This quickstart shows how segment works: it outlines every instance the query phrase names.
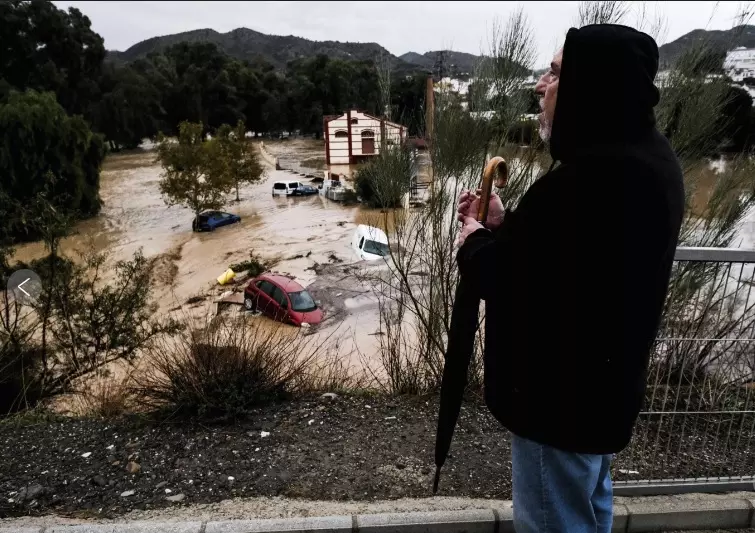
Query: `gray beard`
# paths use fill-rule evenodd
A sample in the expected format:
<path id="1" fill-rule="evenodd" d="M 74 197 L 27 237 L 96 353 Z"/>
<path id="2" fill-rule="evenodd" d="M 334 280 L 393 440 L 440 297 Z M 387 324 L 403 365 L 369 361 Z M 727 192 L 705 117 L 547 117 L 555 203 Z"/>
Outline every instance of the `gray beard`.
<path id="1" fill-rule="evenodd" d="M 539 135 L 541 138 L 545 143 L 549 143 L 551 135 L 552 129 L 552 125 L 550 124 L 544 124 L 539 127 Z"/>

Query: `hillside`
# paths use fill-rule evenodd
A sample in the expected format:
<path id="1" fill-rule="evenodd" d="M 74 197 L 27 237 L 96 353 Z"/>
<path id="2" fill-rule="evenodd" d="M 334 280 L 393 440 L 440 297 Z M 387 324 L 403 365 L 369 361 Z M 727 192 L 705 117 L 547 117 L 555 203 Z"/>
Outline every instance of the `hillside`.
<path id="1" fill-rule="evenodd" d="M 383 55 L 389 58 L 392 67 L 399 72 L 422 70 L 421 66 L 403 61 L 390 53 L 377 43 L 358 43 L 331 41 L 315 41 L 293 36 L 278 36 L 265 34 L 246 28 L 239 28 L 226 33 L 221 33 L 211 29 L 204 29 L 151 38 L 140 42 L 123 51 L 108 51 L 108 59 L 118 62 L 129 62 L 146 56 L 151 52 L 160 51 L 179 42 L 213 42 L 228 55 L 241 60 L 263 59 L 277 68 L 284 68 L 289 61 L 301 58 L 307 58 L 322 54 L 335 58 L 353 60 L 374 60 Z"/>
<path id="2" fill-rule="evenodd" d="M 429 52 L 425 55 L 414 52 L 408 52 L 398 57 L 403 61 L 430 69 L 433 68 L 434 60 L 428 57 Z"/>
<path id="3" fill-rule="evenodd" d="M 690 32 L 670 43 L 664 45 L 659 48 L 661 69 L 671 64 L 679 55 L 692 46 L 699 43 L 709 43 L 716 48 L 725 51 L 741 46 L 749 48 L 755 47 L 755 26 L 751 25 L 734 27 L 729 30 L 713 30 L 709 31 L 697 29 Z"/>
<path id="4" fill-rule="evenodd" d="M 409 52 L 400 56 L 399 59 L 429 70 L 436 70 L 439 62 L 442 61 L 446 66 L 451 76 L 460 75 L 470 75 L 474 74 L 476 66 L 480 59 L 480 56 L 467 53 L 448 50 L 441 50 L 437 51 L 431 51 L 424 54 L 420 54 L 413 52 Z"/>

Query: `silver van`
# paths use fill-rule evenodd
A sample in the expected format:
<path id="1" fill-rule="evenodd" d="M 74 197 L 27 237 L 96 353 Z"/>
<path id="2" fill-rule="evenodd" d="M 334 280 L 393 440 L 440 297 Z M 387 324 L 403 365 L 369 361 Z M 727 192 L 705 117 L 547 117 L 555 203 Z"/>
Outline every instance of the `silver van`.
<path id="1" fill-rule="evenodd" d="M 295 181 L 276 181 L 273 185 L 272 192 L 273 196 L 291 196 L 295 190 L 302 186 L 301 182 Z"/>

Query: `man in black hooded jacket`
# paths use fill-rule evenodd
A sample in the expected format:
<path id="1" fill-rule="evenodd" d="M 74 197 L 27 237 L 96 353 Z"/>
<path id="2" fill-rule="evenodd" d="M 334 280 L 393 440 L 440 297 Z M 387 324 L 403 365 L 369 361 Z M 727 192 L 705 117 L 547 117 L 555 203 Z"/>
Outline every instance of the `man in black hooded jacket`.
<path id="1" fill-rule="evenodd" d="M 656 129 L 653 109 L 660 97 L 654 81 L 658 66 L 658 48 L 651 37 L 634 29 L 615 25 L 592 25 L 569 30 L 563 48 L 535 88 L 541 96 L 541 136 L 548 142 L 556 167 L 531 185 L 515 209 L 505 211 L 498 196 L 491 198 L 489 222 L 485 229 L 473 219 L 479 199 L 466 191 L 459 200 L 459 217 L 464 223 L 457 260 L 463 277 L 472 283 L 486 303 L 485 398 L 490 411 L 513 434 L 512 450 L 514 519 L 517 532 L 610 532 L 612 520 L 611 458 L 628 444 L 643 401 L 649 355 L 659 324 L 683 214 L 684 197 L 681 169 L 668 141 Z"/>

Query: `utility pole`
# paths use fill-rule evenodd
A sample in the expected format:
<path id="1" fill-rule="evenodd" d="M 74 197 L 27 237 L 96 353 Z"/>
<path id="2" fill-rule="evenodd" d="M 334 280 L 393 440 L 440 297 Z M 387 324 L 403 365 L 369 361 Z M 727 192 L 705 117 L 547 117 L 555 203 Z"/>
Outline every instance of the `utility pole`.
<path id="1" fill-rule="evenodd" d="M 434 175 L 432 161 L 432 146 L 434 134 L 434 115 L 435 109 L 433 75 L 428 75 L 426 83 L 426 92 L 425 105 L 426 109 L 425 126 L 425 141 L 428 152 L 430 154 L 429 177 L 431 183 L 433 181 Z"/>
<path id="2" fill-rule="evenodd" d="M 432 75 L 428 75 L 426 83 L 426 96 L 425 100 L 426 114 L 425 121 L 426 119 L 426 143 L 429 145 L 432 140 L 434 133 L 434 113 L 435 109 L 434 98 L 434 87 Z"/>

